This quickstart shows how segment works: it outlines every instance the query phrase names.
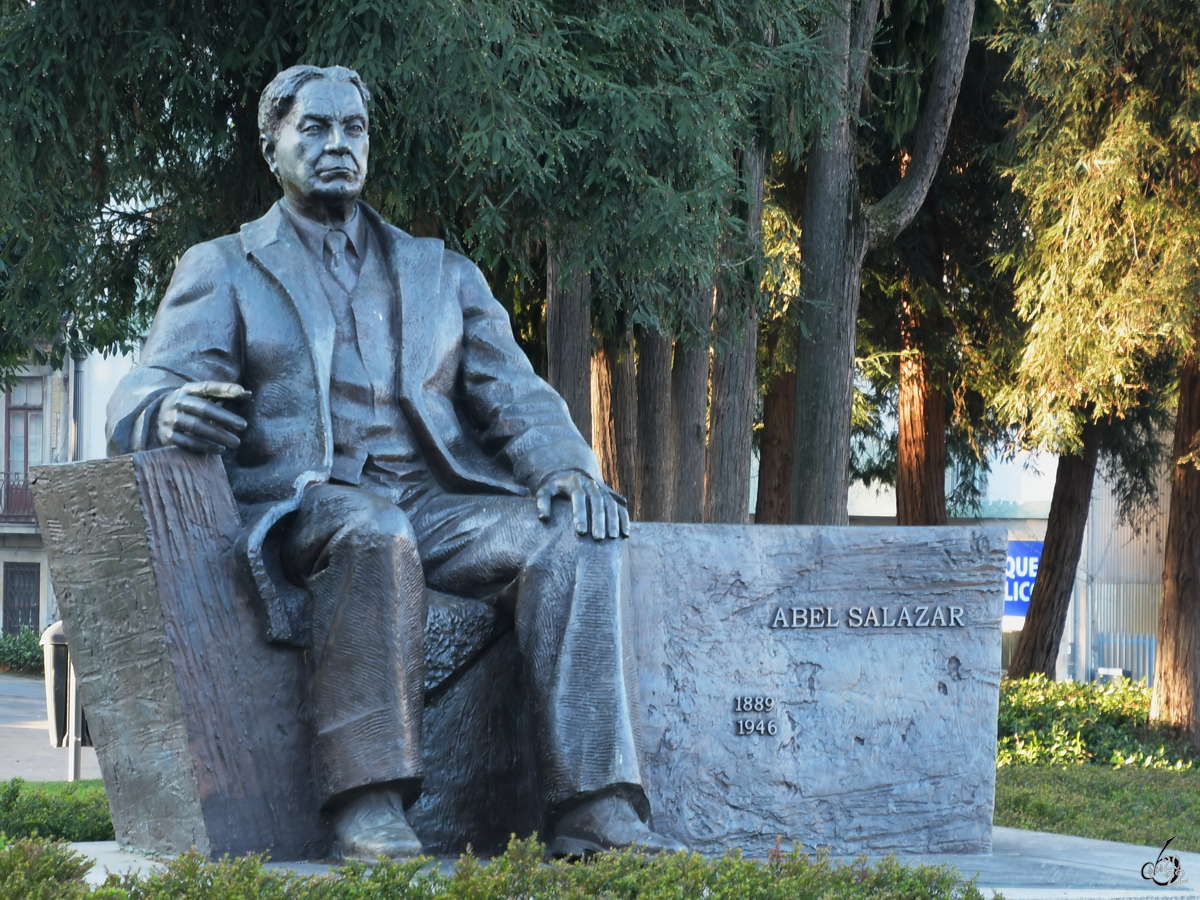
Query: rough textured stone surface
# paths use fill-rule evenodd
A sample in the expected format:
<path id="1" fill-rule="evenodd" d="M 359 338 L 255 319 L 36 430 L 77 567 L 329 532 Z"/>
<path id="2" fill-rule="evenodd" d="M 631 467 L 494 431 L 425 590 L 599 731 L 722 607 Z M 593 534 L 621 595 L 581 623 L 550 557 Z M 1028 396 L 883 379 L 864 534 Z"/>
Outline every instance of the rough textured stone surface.
<path id="1" fill-rule="evenodd" d="M 156 450 L 130 457 L 36 469 L 35 504 L 48 546 L 52 578 L 79 677 L 119 842 L 125 847 L 177 854 L 192 847 L 209 856 L 270 849 L 276 858 L 301 858 L 322 854 L 328 843 L 327 825 L 302 789 L 311 777 L 309 730 L 304 718 L 304 667 L 301 653 L 261 641 L 262 626 L 235 579 L 230 551 L 241 525 L 219 459 Z"/>
<path id="2" fill-rule="evenodd" d="M 471 662 L 498 637 L 504 626 L 494 607 L 481 601 L 456 597 L 427 589 L 428 605 L 425 646 L 426 659 L 425 688 L 427 698 L 432 699 L 454 674 Z"/>
<path id="3" fill-rule="evenodd" d="M 531 713 L 520 685 L 520 662 L 514 632 L 510 629 L 453 679 L 451 689 L 436 693 L 425 708 L 423 726 L 425 778 L 421 795 L 408 811 L 408 818 L 428 851 L 443 855 L 464 853 L 468 845 L 480 856 L 502 852 L 513 833 L 525 838 L 536 832 L 543 834 L 541 796 L 536 778 L 534 735 Z"/>
<path id="4" fill-rule="evenodd" d="M 231 552 L 240 524 L 221 461 L 173 451 L 152 451 L 114 459 L 40 468 L 34 494 L 50 557 L 53 581 L 81 681 L 82 702 L 89 713 L 118 841 L 122 847 L 175 855 L 192 847 L 207 855 L 268 851 L 278 860 L 325 856 L 330 838 L 328 823 L 315 802 L 302 651 L 265 642 L 260 614 L 242 591 Z M 410 818 L 430 853 L 457 853 L 470 842 L 482 852 L 502 849 L 513 830 L 527 836 L 540 826 L 528 715 L 518 684 L 515 643 L 491 605 L 430 591 L 427 627 L 427 688 L 430 700 L 424 719 L 425 792 Z"/>
<path id="5" fill-rule="evenodd" d="M 988 849 L 991 841 L 1005 534 L 996 528 L 834 528 L 639 524 L 631 543 L 640 678 L 650 796 L 655 826 L 707 854 L 738 846 L 750 854 L 765 854 L 781 835 L 785 845 L 829 846 L 839 852 L 902 850 L 913 852 Z M 961 625 L 850 627 L 851 609 L 886 608 L 893 622 L 904 606 L 915 621 L 917 606 L 961 609 Z M 781 607 L 791 624 L 792 608 L 832 609 L 838 628 L 771 628 Z M 774 713 L 736 713 L 737 696 L 773 698 Z M 737 719 L 775 721 L 776 734 L 738 735 Z"/>

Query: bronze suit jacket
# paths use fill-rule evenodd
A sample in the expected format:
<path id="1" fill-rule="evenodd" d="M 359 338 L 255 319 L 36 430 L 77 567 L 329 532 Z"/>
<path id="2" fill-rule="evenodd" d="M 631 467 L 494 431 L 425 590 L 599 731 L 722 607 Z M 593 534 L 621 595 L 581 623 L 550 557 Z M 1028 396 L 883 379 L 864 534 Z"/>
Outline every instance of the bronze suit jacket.
<path id="1" fill-rule="evenodd" d="M 253 399 L 236 408 L 249 422 L 239 448 L 222 456 L 244 522 L 238 552 L 264 604 L 269 639 L 304 644 L 306 596 L 283 578 L 273 548 L 272 526 L 296 508 L 306 485 L 328 480 L 333 456 L 329 385 L 335 326 L 314 261 L 277 203 L 266 215 L 231 235 L 192 247 L 179 261 L 136 366 L 120 383 L 108 405 L 109 455 L 155 447 L 152 422 L 159 399 L 183 383 L 208 380 L 236 382 L 253 392 Z M 445 488 L 454 492 L 528 495 L 551 473 L 574 468 L 601 480 L 596 457 L 573 423 L 563 399 L 535 373 L 513 337 L 508 314 L 494 298 L 477 266 L 434 239 L 416 239 L 383 221 L 368 205 L 359 207 L 379 236 L 398 299 L 398 401 L 429 465 Z"/>

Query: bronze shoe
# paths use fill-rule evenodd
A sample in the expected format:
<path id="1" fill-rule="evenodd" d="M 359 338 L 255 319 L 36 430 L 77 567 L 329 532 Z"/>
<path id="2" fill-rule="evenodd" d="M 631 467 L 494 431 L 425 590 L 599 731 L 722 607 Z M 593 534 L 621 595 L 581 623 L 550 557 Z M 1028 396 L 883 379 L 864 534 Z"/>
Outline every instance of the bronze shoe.
<path id="1" fill-rule="evenodd" d="M 374 864 L 381 856 L 387 859 L 402 859 L 422 855 L 422 845 L 406 819 L 400 794 L 393 790 L 382 789 L 359 794 L 340 806 L 332 817 L 336 841 L 333 853 L 344 860 L 355 859 Z"/>
<path id="2" fill-rule="evenodd" d="M 555 837 L 548 850 L 549 855 L 558 858 L 583 858 L 600 851 L 618 849 L 632 849 L 650 854 L 682 852 L 689 848 L 674 838 L 654 832 L 638 815 L 628 801 L 620 797 L 609 796 L 593 800 L 571 810 L 561 817 L 555 830 Z"/>

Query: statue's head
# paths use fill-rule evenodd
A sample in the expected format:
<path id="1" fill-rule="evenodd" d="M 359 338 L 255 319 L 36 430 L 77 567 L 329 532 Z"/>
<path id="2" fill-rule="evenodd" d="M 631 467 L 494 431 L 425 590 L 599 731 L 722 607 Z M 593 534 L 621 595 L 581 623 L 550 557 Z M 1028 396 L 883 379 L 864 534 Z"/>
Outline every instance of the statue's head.
<path id="1" fill-rule="evenodd" d="M 265 159 L 290 202 L 299 209 L 347 206 L 360 195 L 365 179 L 369 151 L 368 120 L 369 91 L 357 73 L 346 67 L 293 66 L 278 74 L 263 91 L 259 106 L 260 142 Z"/>

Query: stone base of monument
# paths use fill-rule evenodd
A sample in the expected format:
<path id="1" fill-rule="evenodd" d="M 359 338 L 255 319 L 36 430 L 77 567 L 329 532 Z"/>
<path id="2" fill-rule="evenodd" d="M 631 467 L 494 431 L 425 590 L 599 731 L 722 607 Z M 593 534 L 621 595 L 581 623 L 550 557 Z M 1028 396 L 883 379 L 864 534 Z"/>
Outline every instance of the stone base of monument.
<path id="1" fill-rule="evenodd" d="M 975 851 L 990 849 L 994 793 L 1005 533 L 992 527 L 895 528 L 667 525 L 640 525 L 631 548 L 648 783 L 656 827 L 709 854 L 737 848 L 763 856 L 777 843 L 829 847 L 836 853 Z"/>
<path id="2" fill-rule="evenodd" d="M 830 847 L 836 852 L 983 850 L 990 848 L 1000 651 L 1004 533 L 984 528 L 822 528 L 637 524 L 630 541 L 647 783 L 656 828 L 707 854 L 735 848 L 761 856 L 778 843 Z M 232 551 L 240 522 L 219 460 L 168 450 L 35 470 L 34 498 L 120 845 L 168 855 L 194 848 L 209 856 L 268 850 L 275 859 L 319 858 L 329 852 L 329 825 L 313 799 L 303 651 L 265 643 L 260 613 L 238 585 Z M 430 853 L 496 852 L 510 836 L 542 831 L 530 722 L 518 678 L 518 655 L 511 628 L 484 603 L 432 594 L 427 632 L 426 782 L 409 816 Z"/>

